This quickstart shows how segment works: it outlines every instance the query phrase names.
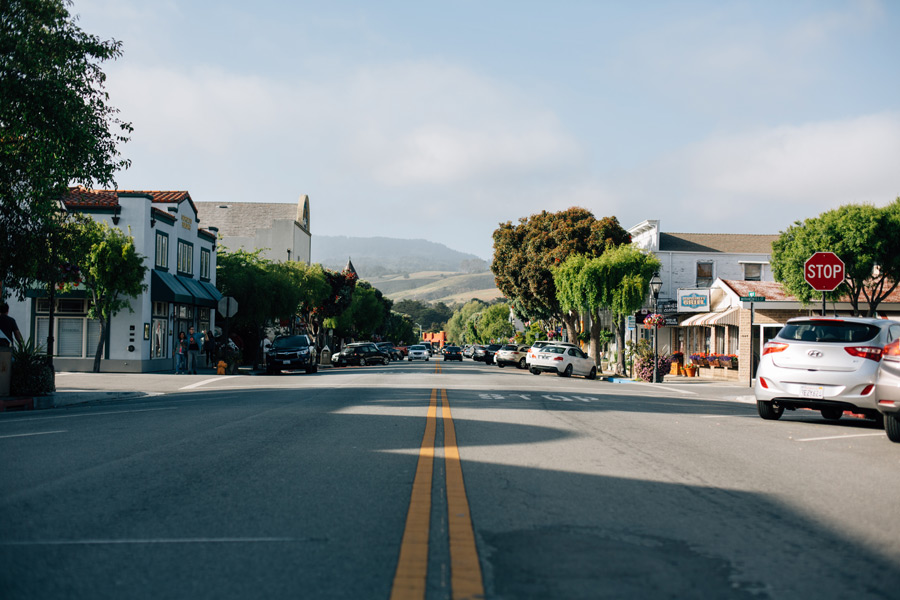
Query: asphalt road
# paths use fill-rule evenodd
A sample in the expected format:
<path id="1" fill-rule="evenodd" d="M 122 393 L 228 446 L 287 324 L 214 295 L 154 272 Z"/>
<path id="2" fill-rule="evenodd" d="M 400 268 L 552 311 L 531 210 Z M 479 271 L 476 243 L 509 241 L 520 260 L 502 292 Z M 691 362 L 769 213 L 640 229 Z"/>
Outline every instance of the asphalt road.
<path id="1" fill-rule="evenodd" d="M 146 375 L 112 376 L 61 375 L 56 383 L 76 389 L 111 389 L 130 383 L 156 395 L 82 406 L 0 415 L 0 560 L 1 598 L 449 598 L 453 597 L 532 598 L 899 598 L 900 590 L 900 448 L 870 422 L 846 418 L 834 424 L 809 411 L 787 413 L 778 423 L 759 420 L 746 387 L 708 384 L 617 384 L 490 367 L 466 363 L 408 363 L 256 377 Z"/>

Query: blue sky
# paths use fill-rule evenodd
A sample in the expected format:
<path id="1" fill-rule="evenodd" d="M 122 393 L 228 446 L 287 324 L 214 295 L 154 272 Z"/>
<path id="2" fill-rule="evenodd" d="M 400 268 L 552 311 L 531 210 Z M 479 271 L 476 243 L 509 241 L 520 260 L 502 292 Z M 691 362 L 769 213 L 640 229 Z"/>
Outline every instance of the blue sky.
<path id="1" fill-rule="evenodd" d="M 884 205 L 900 194 L 900 3 L 886 0 L 631 2 L 337 2 L 76 0 L 72 8 L 85 31 L 124 42 L 124 57 L 105 65 L 111 102 L 136 129 L 122 151 L 134 164 L 116 178 L 121 189 L 187 189 L 197 201 L 295 202 L 300 194 L 310 195 L 312 235 L 337 235 L 424 238 L 490 259 L 496 225 L 538 212 L 583 205 L 599 217 L 615 215 L 625 228 L 656 218 L 668 232 L 778 233 L 794 222 L 850 202 Z"/>

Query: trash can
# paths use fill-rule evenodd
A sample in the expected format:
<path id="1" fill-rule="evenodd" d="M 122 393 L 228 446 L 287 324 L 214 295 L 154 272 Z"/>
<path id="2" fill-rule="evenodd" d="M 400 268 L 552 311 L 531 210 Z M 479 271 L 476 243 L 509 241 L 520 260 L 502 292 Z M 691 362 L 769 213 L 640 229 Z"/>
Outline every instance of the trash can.
<path id="1" fill-rule="evenodd" d="M 319 364 L 327 366 L 331 366 L 331 352 L 327 344 L 321 351 Z"/>
<path id="2" fill-rule="evenodd" d="M 4 346 L 0 348 L 0 397 L 6 397 L 10 396 L 11 373 L 12 353 L 12 347 Z"/>

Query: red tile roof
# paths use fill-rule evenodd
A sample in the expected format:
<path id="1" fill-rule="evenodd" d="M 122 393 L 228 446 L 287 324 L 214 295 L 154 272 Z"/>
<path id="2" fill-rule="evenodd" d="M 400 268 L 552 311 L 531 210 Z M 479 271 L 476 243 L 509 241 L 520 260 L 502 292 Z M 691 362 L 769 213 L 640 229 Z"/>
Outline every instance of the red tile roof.
<path id="1" fill-rule="evenodd" d="M 105 190 L 90 190 L 80 187 L 69 188 L 68 194 L 61 199 L 68 208 L 112 208 L 118 206 L 118 197 L 115 191 Z"/>
<path id="2" fill-rule="evenodd" d="M 186 199 L 190 200 L 190 194 L 186 191 L 152 191 L 130 190 L 119 190 L 118 194 L 135 195 L 146 195 L 151 197 L 153 202 L 158 203 L 177 203 Z"/>

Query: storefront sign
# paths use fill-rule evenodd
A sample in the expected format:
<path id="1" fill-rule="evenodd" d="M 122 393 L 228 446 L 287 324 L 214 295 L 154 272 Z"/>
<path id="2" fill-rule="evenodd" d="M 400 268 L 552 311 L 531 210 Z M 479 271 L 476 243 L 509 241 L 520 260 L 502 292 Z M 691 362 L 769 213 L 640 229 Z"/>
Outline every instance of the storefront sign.
<path id="1" fill-rule="evenodd" d="M 682 290 L 680 288 L 677 292 L 677 310 L 679 313 L 690 312 L 710 312 L 710 293 L 709 289 Z"/>
<path id="2" fill-rule="evenodd" d="M 673 314 L 678 312 L 678 303 L 674 300 L 666 300 L 664 301 L 659 301 L 658 304 L 657 311 L 661 314 Z"/>

